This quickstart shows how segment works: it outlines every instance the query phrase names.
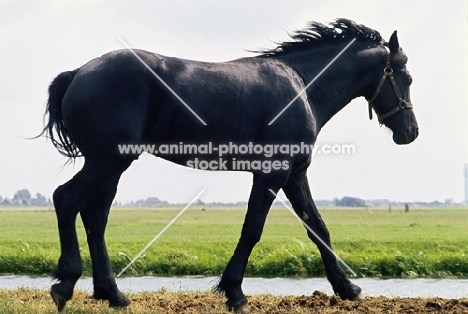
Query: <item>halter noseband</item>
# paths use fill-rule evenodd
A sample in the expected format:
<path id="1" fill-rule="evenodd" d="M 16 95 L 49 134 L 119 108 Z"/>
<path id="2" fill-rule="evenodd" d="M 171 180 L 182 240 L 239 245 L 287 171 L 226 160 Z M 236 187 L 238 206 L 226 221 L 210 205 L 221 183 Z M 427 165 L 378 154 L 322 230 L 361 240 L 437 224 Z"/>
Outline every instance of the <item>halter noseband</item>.
<path id="1" fill-rule="evenodd" d="M 394 90 L 395 94 L 399 101 L 399 104 L 395 108 L 388 112 L 382 115 L 380 115 L 376 112 L 380 124 L 382 124 L 382 121 L 386 118 L 406 108 L 412 109 L 413 105 L 409 102 L 405 100 L 402 96 L 394 78 L 393 71 L 390 62 L 390 49 L 386 46 L 384 46 L 386 53 L 386 66 L 383 72 L 384 73 L 372 97 L 368 102 L 369 106 L 369 119 L 373 120 L 372 119 L 372 109 L 376 110 L 373 105 L 373 101 L 377 98 L 384 83 L 387 77 L 389 78 Z"/>

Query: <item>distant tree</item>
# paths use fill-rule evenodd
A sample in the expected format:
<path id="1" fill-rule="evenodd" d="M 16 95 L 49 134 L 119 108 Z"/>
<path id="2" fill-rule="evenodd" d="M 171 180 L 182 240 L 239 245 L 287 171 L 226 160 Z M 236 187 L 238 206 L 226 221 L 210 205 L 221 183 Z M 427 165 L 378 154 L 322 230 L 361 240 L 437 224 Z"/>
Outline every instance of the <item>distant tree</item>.
<path id="1" fill-rule="evenodd" d="M 338 206 L 357 207 L 365 207 L 365 201 L 361 199 L 352 197 L 344 197 L 340 200 L 341 199 L 335 199 L 336 205 Z"/>
<path id="2" fill-rule="evenodd" d="M 36 193 L 36 199 L 44 202 L 46 201 L 46 197 L 43 195 L 39 193 Z"/>
<path id="3" fill-rule="evenodd" d="M 23 190 L 19 190 L 15 193 L 14 198 L 16 200 L 29 200 L 31 199 L 31 195 L 28 189 L 21 189 Z"/>

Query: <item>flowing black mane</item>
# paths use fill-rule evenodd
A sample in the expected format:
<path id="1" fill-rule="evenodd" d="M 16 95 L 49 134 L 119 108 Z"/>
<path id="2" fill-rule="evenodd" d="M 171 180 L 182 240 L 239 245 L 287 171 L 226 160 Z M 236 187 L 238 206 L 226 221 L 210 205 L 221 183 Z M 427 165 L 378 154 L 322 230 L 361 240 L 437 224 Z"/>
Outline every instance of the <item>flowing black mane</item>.
<path id="1" fill-rule="evenodd" d="M 293 39 L 293 41 L 281 42 L 275 49 L 256 51 L 261 54 L 260 57 L 270 57 L 301 50 L 307 48 L 317 47 L 324 44 L 344 41 L 350 39 L 355 38 L 360 41 L 381 44 L 385 43 L 379 32 L 363 25 L 358 24 L 350 20 L 341 18 L 336 20 L 328 26 L 317 22 L 310 22 L 306 29 L 299 30 L 289 36 Z"/>

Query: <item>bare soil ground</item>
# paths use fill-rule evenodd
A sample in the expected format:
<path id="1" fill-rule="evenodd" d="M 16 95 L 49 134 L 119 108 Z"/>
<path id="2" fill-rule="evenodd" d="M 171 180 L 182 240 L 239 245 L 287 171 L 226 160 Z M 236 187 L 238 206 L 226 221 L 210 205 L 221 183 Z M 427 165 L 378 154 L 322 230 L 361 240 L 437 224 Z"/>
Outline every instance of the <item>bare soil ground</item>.
<path id="1" fill-rule="evenodd" d="M 266 313 L 270 314 L 297 313 L 339 314 L 346 313 L 468 313 L 468 299 L 412 298 L 397 298 L 377 297 L 367 298 L 365 302 L 342 301 L 339 297 L 329 296 L 321 292 L 316 291 L 312 295 L 296 296 L 283 296 L 257 295 L 249 296 L 249 313 Z M 170 314 L 191 313 L 229 313 L 224 304 L 225 300 L 223 296 L 211 293 L 183 292 L 168 292 L 162 291 L 154 293 L 141 293 L 128 295 L 132 301 L 132 305 L 125 309 L 109 309 L 107 302 L 92 299 L 87 292 L 76 291 L 72 300 L 68 302 L 64 312 L 68 314 L 79 313 L 166 313 Z M 23 288 L 15 290 L 0 290 L 0 313 L 56 313 L 56 309 L 47 291 Z"/>
<path id="2" fill-rule="evenodd" d="M 258 295 L 249 297 L 249 307 L 250 313 L 343 313 L 468 313 L 468 299 L 454 300 L 432 298 L 428 299 L 422 298 L 395 298 L 391 299 L 384 297 L 367 298 L 365 302 L 361 303 L 341 300 L 339 297 L 329 296 L 321 292 L 314 292 L 313 296 L 282 296 Z M 224 305 L 224 298 L 216 295 L 207 295 L 182 295 L 177 298 L 166 299 L 164 296 L 148 295 L 142 299 L 137 297 L 133 301 L 138 303 L 142 301 L 148 305 L 155 313 L 228 313 Z"/>

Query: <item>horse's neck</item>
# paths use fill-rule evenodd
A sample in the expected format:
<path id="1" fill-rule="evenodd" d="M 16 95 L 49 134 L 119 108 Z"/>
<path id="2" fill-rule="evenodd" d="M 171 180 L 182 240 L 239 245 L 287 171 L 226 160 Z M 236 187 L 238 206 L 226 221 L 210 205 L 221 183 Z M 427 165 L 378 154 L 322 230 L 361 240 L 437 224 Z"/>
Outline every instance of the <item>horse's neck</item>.
<path id="1" fill-rule="evenodd" d="M 320 73 L 330 62 L 346 45 L 346 42 L 342 45 L 329 46 L 324 48 L 319 47 L 309 51 L 283 57 L 283 61 L 298 71 L 299 75 L 303 78 L 305 86 L 314 81 L 307 90 L 307 96 L 319 128 L 323 127 L 331 118 L 348 104 L 353 99 L 360 96 L 364 96 L 366 88 L 371 82 L 371 75 L 368 74 L 376 68 L 381 60 L 377 49 L 366 49 L 359 44 L 355 44 L 346 51 L 321 74 Z"/>

